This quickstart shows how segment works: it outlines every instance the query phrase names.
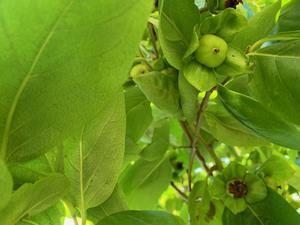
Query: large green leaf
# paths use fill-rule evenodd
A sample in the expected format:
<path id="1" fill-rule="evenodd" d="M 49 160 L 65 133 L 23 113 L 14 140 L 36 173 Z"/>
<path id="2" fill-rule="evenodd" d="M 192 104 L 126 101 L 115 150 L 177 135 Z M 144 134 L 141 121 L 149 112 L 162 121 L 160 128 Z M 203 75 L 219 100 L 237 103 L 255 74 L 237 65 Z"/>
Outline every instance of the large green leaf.
<path id="1" fill-rule="evenodd" d="M 154 161 L 148 161 L 141 159 L 138 160 L 124 172 L 120 179 L 120 185 L 122 188 L 126 197 L 128 204 L 131 209 L 154 209 L 158 203 L 158 199 L 168 186 L 171 179 L 171 167 L 168 158 L 165 158 Z"/>
<path id="2" fill-rule="evenodd" d="M 283 31 L 300 30 L 300 22 L 299 24 L 300 16 L 299 12 L 300 10 L 300 1 L 298 0 L 292 0 L 291 2 L 284 7 L 281 11 L 281 13 L 278 22 L 279 26 L 279 30 L 280 32 Z"/>
<path id="3" fill-rule="evenodd" d="M 0 210 L 4 208 L 8 203 L 10 200 L 12 194 L 13 188 L 13 180 L 11 175 L 7 167 L 4 162 L 0 159 L 0 200 L 1 198 L 0 205 Z"/>
<path id="4" fill-rule="evenodd" d="M 121 3 L 117 0 L 88 0 L 84 1 L 68 0 L 49 0 L 39 1 L 17 0 L 2 0 L 0 6 L 1 23 L 0 28 L 0 50 L 2 55 L 0 62 L 0 143 L 2 156 L 11 161 L 26 160 L 38 156 L 60 142 L 62 138 L 72 135 L 76 135 L 88 122 L 96 117 L 103 108 L 110 106 L 126 77 L 126 73 L 129 69 L 131 60 L 135 53 L 136 46 L 140 38 L 152 4 L 148 1 L 127 0 Z"/>
<path id="5" fill-rule="evenodd" d="M 90 220 L 95 224 L 96 224 L 102 219 L 113 214 L 118 212 L 127 210 L 128 209 L 124 194 L 123 193 L 121 189 L 117 186 L 112 194 L 105 202 L 98 206 L 94 208 L 92 208 L 87 211 L 89 220 Z"/>
<path id="6" fill-rule="evenodd" d="M 69 183 L 65 176 L 58 174 L 54 174 L 40 180 L 34 184 L 25 184 L 13 193 L 12 197 L 6 208 L 0 211 L 1 225 L 14 225 L 23 218 L 27 216 L 35 215 L 45 210 L 56 203 L 59 199 L 63 197 L 66 193 L 68 191 Z"/>
<path id="7" fill-rule="evenodd" d="M 107 217 L 100 221 L 97 225 L 129 225 L 184 225 L 183 221 L 180 218 L 164 212 L 156 211 L 126 211 L 118 213 L 117 213 L 108 217 Z"/>
<path id="8" fill-rule="evenodd" d="M 200 21 L 200 15 L 196 6 L 193 1 L 171 0 L 163 0 L 161 3 L 160 11 L 159 32 L 158 32 L 162 50 L 169 63 L 176 68 L 180 69 L 182 65 L 182 59 L 186 51 L 190 44 L 192 38 L 193 30 L 194 26 Z"/>
<path id="9" fill-rule="evenodd" d="M 120 95 L 115 97 L 109 107 L 104 108 L 98 113 L 98 117 L 85 126 L 77 137 L 71 138 L 64 143 L 65 149 L 65 174 L 70 179 L 71 185 L 71 198 L 74 205 L 80 208 L 82 215 L 86 209 L 97 206 L 106 200 L 111 194 L 117 181 L 122 165 L 124 151 L 125 127 L 125 122 L 123 117 L 124 113 L 123 95 L 121 92 Z"/>
<path id="10" fill-rule="evenodd" d="M 250 54 L 255 62 L 256 67 L 250 83 L 251 91 L 254 96 L 268 107 L 285 119 L 294 123 L 300 124 L 300 119 L 299 115 L 300 107 L 300 91 L 299 87 L 300 77 L 300 69 L 299 65 L 300 61 L 300 41 L 281 42 L 261 49 Z"/>
<path id="11" fill-rule="evenodd" d="M 273 191 L 274 190 L 269 189 L 268 196 L 264 200 L 254 204 L 250 205 L 251 210 L 249 209 L 239 214 L 235 215 L 228 209 L 225 210 L 223 216 L 223 225 L 283 225 L 293 225 L 300 224 L 300 216 L 295 209 L 284 200 L 280 195 Z"/>
<path id="12" fill-rule="evenodd" d="M 134 77 L 134 81 L 137 83 L 140 88 L 150 101 L 154 103 L 157 107 L 166 112 L 173 115 L 178 115 L 180 109 L 179 102 L 179 94 L 177 80 L 177 74 L 166 74 L 159 72 L 155 71 L 147 73 Z"/>
<path id="13" fill-rule="evenodd" d="M 249 20 L 248 26 L 247 26 L 240 32 L 235 36 L 231 44 L 238 49 L 244 51 L 248 48 L 247 47 L 253 44 L 258 40 L 265 37 L 270 34 L 273 29 L 274 29 L 275 25 L 276 16 L 281 6 L 281 2 L 280 0 L 275 3 L 267 7 L 262 11 L 254 16 Z"/>
<path id="14" fill-rule="evenodd" d="M 261 103 L 252 98 L 242 94 L 235 92 L 231 91 L 224 87 L 219 87 L 220 100 L 224 105 L 227 110 L 242 123 L 247 127 L 254 131 L 257 135 L 266 139 L 276 144 L 294 149 L 300 149 L 300 132 L 294 125 L 289 123 L 280 117 L 275 114 L 271 110 Z"/>

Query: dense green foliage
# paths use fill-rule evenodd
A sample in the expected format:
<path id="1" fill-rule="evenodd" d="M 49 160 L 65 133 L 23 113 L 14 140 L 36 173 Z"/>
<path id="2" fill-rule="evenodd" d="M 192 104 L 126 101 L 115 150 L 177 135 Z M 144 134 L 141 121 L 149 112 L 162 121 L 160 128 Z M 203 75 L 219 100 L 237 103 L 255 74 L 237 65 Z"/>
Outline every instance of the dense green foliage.
<path id="1" fill-rule="evenodd" d="M 64 225 L 66 218 L 72 219 L 74 225 L 300 225 L 300 13 L 300 1 L 234 0 L 161 0 L 157 1 L 139 0 L 0 0 L 0 225 Z"/>

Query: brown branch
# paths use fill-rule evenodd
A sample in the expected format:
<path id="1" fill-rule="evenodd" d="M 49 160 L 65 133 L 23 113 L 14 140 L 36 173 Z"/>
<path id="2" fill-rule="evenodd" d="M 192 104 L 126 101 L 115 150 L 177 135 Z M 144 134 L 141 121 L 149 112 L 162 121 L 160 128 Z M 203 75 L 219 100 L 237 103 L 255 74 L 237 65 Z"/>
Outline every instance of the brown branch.
<path id="1" fill-rule="evenodd" d="M 170 183 L 173 188 L 185 202 L 188 202 L 188 196 L 181 190 L 177 187 L 173 181 Z"/>
<path id="2" fill-rule="evenodd" d="M 195 146 L 196 151 L 193 151 L 193 149 L 191 146 L 191 154 L 192 154 L 196 155 L 206 172 L 210 175 L 212 175 L 212 174 L 209 168 L 206 163 L 205 159 L 200 152 L 197 146 Z M 193 141 L 193 137 L 186 123 L 182 121 L 179 121 L 182 128 L 190 144 L 192 145 Z M 190 166 L 192 164 L 190 164 L 188 170 L 188 175 L 189 191 L 191 191 L 192 175 L 192 169 Z"/>
<path id="3" fill-rule="evenodd" d="M 195 155 L 200 153 L 196 148 L 198 144 L 200 134 L 199 134 L 202 122 L 202 120 L 203 114 L 208 104 L 209 100 L 209 99 L 212 94 L 218 87 L 219 86 L 215 86 L 206 92 L 204 97 L 201 102 L 200 105 L 199 109 L 197 113 L 195 134 L 193 139 L 192 146 L 192 150 L 189 168 L 192 168 L 195 156 Z M 227 82 L 230 78 L 228 77 L 227 76 L 221 84 L 223 85 L 227 83 Z M 210 171 L 209 175 L 212 175 L 211 169 Z M 221 166 L 218 161 L 219 166 Z M 216 157 L 216 155 L 213 156 Z M 200 157 L 199 155 L 198 157 Z"/>
<path id="4" fill-rule="evenodd" d="M 156 43 L 157 38 L 155 32 L 155 30 L 153 24 L 149 23 L 148 24 L 148 30 L 150 35 L 150 39 L 154 50 L 154 59 L 157 59 L 159 55 Z"/>
<path id="5" fill-rule="evenodd" d="M 217 85 L 215 86 L 205 93 L 205 95 L 200 104 L 199 111 L 198 109 L 196 120 L 196 126 L 195 133 L 193 136 L 191 133 L 186 122 L 180 121 L 180 124 L 186 135 L 191 145 L 191 150 L 189 163 L 188 172 L 188 183 L 189 191 L 191 191 L 192 187 L 192 170 L 195 157 L 196 156 L 197 156 L 206 172 L 210 176 L 212 175 L 212 171 L 207 165 L 205 159 L 201 153 L 198 147 L 198 143 L 200 134 L 199 133 L 200 131 L 203 114 L 207 106 L 211 95 L 218 87 Z M 223 85 L 227 83 L 230 79 L 230 77 L 227 77 L 221 84 Z M 218 161 L 218 167 L 222 166 Z M 214 157 L 218 157 L 215 154 Z"/>
<path id="6" fill-rule="evenodd" d="M 221 170 L 223 169 L 223 165 L 221 161 L 217 155 L 216 154 L 214 150 L 204 139 L 201 135 L 200 133 L 199 135 L 199 139 L 203 144 L 205 147 L 207 151 L 215 162 L 216 164 L 216 168 L 213 169 Z"/>

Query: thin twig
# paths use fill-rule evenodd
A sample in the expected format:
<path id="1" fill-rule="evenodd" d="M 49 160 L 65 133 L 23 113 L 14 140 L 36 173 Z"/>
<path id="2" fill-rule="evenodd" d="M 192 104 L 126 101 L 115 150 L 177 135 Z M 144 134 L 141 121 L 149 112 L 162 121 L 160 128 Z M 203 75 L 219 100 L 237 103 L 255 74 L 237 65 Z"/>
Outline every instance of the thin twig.
<path id="1" fill-rule="evenodd" d="M 191 145 L 178 145 L 180 146 L 176 145 L 171 145 L 172 148 L 177 149 L 190 149 L 191 147 Z"/>
<path id="2" fill-rule="evenodd" d="M 199 135 L 199 139 L 203 144 L 205 147 L 207 151 L 213 159 L 215 161 L 217 169 L 220 170 L 222 170 L 223 169 L 223 165 L 220 159 L 216 154 L 212 147 L 207 143 L 201 135 L 200 133 Z"/>
<path id="3" fill-rule="evenodd" d="M 201 160 L 201 161 L 205 160 L 197 149 L 199 132 L 200 131 L 203 114 L 204 111 L 207 105 L 208 105 L 209 99 L 211 95 L 216 88 L 216 86 L 212 88 L 212 89 L 205 93 L 205 95 L 202 101 L 201 102 L 198 112 L 197 111 L 196 128 L 194 137 L 192 140 L 192 150 L 190 155 L 189 166 L 189 171 L 191 171 L 193 167 L 194 159 L 197 153 L 198 158 L 199 156 Z M 209 170 L 210 171 L 209 174 L 212 172 Z"/>
<path id="4" fill-rule="evenodd" d="M 201 163 L 206 172 L 210 175 L 211 175 L 211 172 L 209 168 L 206 163 L 205 159 L 200 152 L 197 146 L 195 146 L 196 150 L 193 154 L 195 154 Z M 180 124 L 187 138 L 191 145 L 193 142 L 193 137 L 187 125 L 184 121 L 179 121 Z M 189 167 L 188 174 L 188 180 L 189 186 L 188 184 L 189 190 L 190 191 L 191 191 L 192 175 L 192 168 Z M 192 147 L 191 149 L 191 153 L 193 151 Z"/>
<path id="5" fill-rule="evenodd" d="M 173 188 L 179 195 L 184 201 L 188 202 L 188 196 L 181 190 L 177 187 L 173 181 L 172 180 L 171 185 Z"/>
<path id="6" fill-rule="evenodd" d="M 200 130 L 202 123 L 203 114 L 208 104 L 209 100 L 209 99 L 212 94 L 218 87 L 219 86 L 215 86 L 210 89 L 210 90 L 206 92 L 204 97 L 201 102 L 200 105 L 199 109 L 197 113 L 196 123 L 196 127 L 194 136 L 192 144 L 192 151 L 189 166 L 189 168 L 192 168 L 193 166 L 194 159 L 196 154 L 200 154 L 200 151 L 197 151 L 197 147 L 199 139 L 200 134 Z M 221 84 L 223 85 L 227 83 L 227 82 L 230 78 L 228 77 L 227 76 Z M 212 175 L 212 173 L 209 169 L 210 172 L 207 174 Z M 202 155 L 198 156 L 199 157 Z"/>
<path id="7" fill-rule="evenodd" d="M 153 25 L 154 24 L 148 23 L 148 28 L 150 36 L 150 39 L 153 46 L 154 52 L 154 59 L 157 59 L 159 55 L 156 43 L 156 38 L 155 31 Z"/>
<path id="8" fill-rule="evenodd" d="M 199 11 L 201 13 L 208 11 L 208 8 L 206 7 L 202 7 L 204 8 L 200 8 Z"/>
<path id="9" fill-rule="evenodd" d="M 40 225 L 40 224 L 30 220 L 24 219 L 22 219 L 22 222 L 24 222 L 28 224 L 35 225 Z"/>

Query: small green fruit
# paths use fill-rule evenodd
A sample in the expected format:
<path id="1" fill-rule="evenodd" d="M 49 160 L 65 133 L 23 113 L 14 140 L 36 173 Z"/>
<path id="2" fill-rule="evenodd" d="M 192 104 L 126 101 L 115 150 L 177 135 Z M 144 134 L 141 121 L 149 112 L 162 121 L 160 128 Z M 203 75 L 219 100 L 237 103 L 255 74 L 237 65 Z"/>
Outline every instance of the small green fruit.
<path id="1" fill-rule="evenodd" d="M 195 55 L 197 61 L 202 64 L 208 67 L 213 68 L 220 66 L 225 60 L 227 55 L 228 47 L 227 43 L 221 38 L 215 35 L 209 34 L 205 34 L 207 35 L 202 36 L 199 41 L 199 48 L 196 50 Z"/>
<path id="2" fill-rule="evenodd" d="M 135 77 L 140 76 L 138 75 L 143 74 L 149 72 L 148 66 L 144 64 L 138 64 L 134 66 L 133 66 L 130 72 L 130 76 L 134 78 Z"/>

